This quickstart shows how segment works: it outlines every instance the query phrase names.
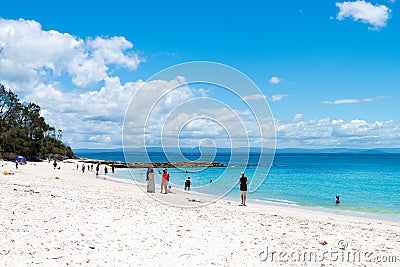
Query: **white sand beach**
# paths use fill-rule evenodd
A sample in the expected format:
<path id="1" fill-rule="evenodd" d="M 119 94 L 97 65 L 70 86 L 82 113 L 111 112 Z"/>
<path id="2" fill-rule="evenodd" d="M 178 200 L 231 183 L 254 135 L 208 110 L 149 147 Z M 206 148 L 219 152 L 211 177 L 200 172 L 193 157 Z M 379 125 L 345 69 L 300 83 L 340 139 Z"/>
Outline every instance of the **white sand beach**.
<path id="1" fill-rule="evenodd" d="M 115 182 L 109 179 L 97 179 L 93 174 L 76 170 L 76 163 L 59 163 L 60 171 L 47 162 L 29 163 L 16 170 L 13 162 L 3 162 L 0 176 L 1 198 L 0 234 L 1 238 L 0 257 L 0 266 L 180 266 L 210 266 L 333 266 L 400 266 L 400 223 L 357 217 L 339 215 L 304 209 L 248 203 L 248 207 L 240 207 L 238 202 L 224 200 L 204 207 L 182 208 L 167 206 L 152 199 L 135 185 Z M 180 191 L 162 197 L 175 198 L 185 201 L 189 197 L 201 201 L 201 197 L 195 194 Z M 4 171 L 12 170 L 15 175 L 3 175 Z"/>

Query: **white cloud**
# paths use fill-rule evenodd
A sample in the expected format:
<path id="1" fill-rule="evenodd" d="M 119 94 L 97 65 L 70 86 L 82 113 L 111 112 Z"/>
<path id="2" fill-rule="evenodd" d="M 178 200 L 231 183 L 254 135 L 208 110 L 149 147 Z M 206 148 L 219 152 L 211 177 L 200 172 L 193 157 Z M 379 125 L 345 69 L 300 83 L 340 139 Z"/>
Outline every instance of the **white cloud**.
<path id="1" fill-rule="evenodd" d="M 121 66 L 125 66 L 132 70 L 136 69 L 140 61 L 140 60 L 137 54 L 132 52 L 124 53 L 128 51 L 133 48 L 133 44 L 125 39 L 126 38 L 118 36 L 105 39 L 101 37 L 97 37 L 93 40 L 88 41 L 89 45 L 93 48 L 94 52 L 93 58 L 99 57 L 104 60 L 105 63 L 110 64 L 116 64 Z"/>
<path id="2" fill-rule="evenodd" d="M 3 83 L 12 82 L 20 85 L 30 83 L 34 85 L 44 79 L 49 80 L 54 80 L 67 76 L 72 77 L 72 84 L 81 87 L 92 86 L 108 77 L 109 65 L 113 64 L 131 69 L 136 69 L 141 60 L 131 49 L 133 45 L 123 37 L 114 37 L 108 38 L 100 37 L 84 40 L 68 33 L 63 33 L 53 30 L 48 31 L 43 30 L 39 22 L 20 19 L 21 20 L 9 20 L 0 18 L 0 50 L 2 51 L 0 57 L 0 73 Z M 18 90 L 24 90 L 24 86 L 16 86 Z"/>
<path id="3" fill-rule="evenodd" d="M 321 103 L 327 104 L 331 104 L 335 105 L 342 104 L 353 104 L 365 102 L 371 102 L 379 100 L 384 98 L 386 97 L 380 96 L 371 98 L 357 99 L 341 99 L 330 101 L 324 101 Z"/>
<path id="4" fill-rule="evenodd" d="M 274 144 L 269 138 L 274 137 L 275 131 L 271 124 L 271 118 L 263 118 L 258 122 L 250 110 L 239 110 L 223 107 L 225 108 L 201 109 L 195 113 L 191 114 L 182 113 L 177 116 L 172 116 L 173 118 L 165 127 L 171 129 L 173 125 L 183 125 L 190 120 L 186 127 L 182 128 L 178 127 L 181 131 L 180 136 L 184 141 L 187 146 L 195 146 L 200 144 L 202 139 L 210 139 L 215 143 L 217 147 L 236 147 L 259 146 L 263 140 L 271 148 Z M 177 140 L 176 134 L 171 136 L 173 140 Z M 267 135 L 262 137 L 262 134 Z"/>
<path id="5" fill-rule="evenodd" d="M 53 85 L 39 84 L 36 89 L 27 94 L 24 98 L 39 104 L 42 108 L 42 113 L 48 123 L 63 130 L 64 135 L 74 148 L 85 147 L 113 147 L 121 145 L 122 124 L 126 108 L 131 98 L 143 82 L 139 81 L 122 84 L 117 76 L 112 78 L 106 78 L 104 86 L 98 91 L 76 92 L 78 91 L 66 92 L 62 92 Z"/>
<path id="6" fill-rule="evenodd" d="M 140 101 L 134 103 L 131 109 L 132 113 L 127 114 L 129 123 L 135 126 L 131 128 L 134 135 L 133 145 L 140 145 L 143 140 L 144 129 L 148 138 L 152 139 L 149 143 L 155 145 L 160 144 L 160 137 L 155 135 L 162 130 L 170 112 L 180 104 L 194 97 L 194 90 L 186 86 L 180 87 L 173 91 L 166 93 L 166 89 L 173 88 L 181 82 L 181 77 L 168 81 L 158 80 L 147 82 L 138 81 L 121 84 L 118 77 L 106 78 L 104 86 L 98 91 L 88 91 L 83 93 L 73 92 L 62 92 L 51 86 L 34 91 L 25 97 L 42 105 L 42 113 L 50 124 L 62 128 L 64 134 L 74 148 L 85 147 L 120 147 L 122 143 L 123 124 L 125 113 L 131 101 L 132 97 L 136 95 L 140 87 L 146 89 L 144 93 L 140 95 Z M 147 127 L 136 127 L 139 121 L 147 121 Z M 149 104 L 156 104 L 149 113 L 145 112 Z M 161 99 L 154 99 L 154 96 L 165 94 Z"/>
<path id="7" fill-rule="evenodd" d="M 261 94 L 254 94 L 252 95 L 245 96 L 241 97 L 244 98 L 242 99 L 246 101 L 251 100 L 260 100 L 268 98 L 265 95 Z"/>
<path id="8" fill-rule="evenodd" d="M 123 67 L 129 70 L 135 70 L 142 60 L 132 49 L 134 45 L 123 37 L 95 37 L 84 40 L 68 33 L 63 33 L 53 30 L 45 31 L 37 21 L 0 19 L 0 82 L 18 94 L 22 101 L 38 103 L 42 108 L 42 113 L 48 123 L 57 128 L 61 128 L 66 141 L 74 147 L 91 147 L 102 146 L 106 147 L 121 146 L 122 123 L 126 107 L 139 86 L 143 84 L 143 81 L 121 83 L 118 74 L 119 68 Z M 102 86 L 98 88 L 101 82 Z"/>
<path id="9" fill-rule="evenodd" d="M 293 119 L 293 122 L 299 121 L 303 118 L 303 114 L 299 114 L 301 113 L 297 114 L 296 114 Z"/>
<path id="10" fill-rule="evenodd" d="M 354 2 L 337 2 L 336 5 L 339 9 L 337 16 L 337 20 L 342 20 L 348 17 L 352 17 L 355 22 L 359 20 L 364 23 L 372 25 L 369 29 L 378 30 L 383 27 L 387 26 L 387 21 L 390 17 L 391 11 L 387 6 L 383 5 L 373 5 L 372 3 L 364 1 L 356 1 Z"/>
<path id="11" fill-rule="evenodd" d="M 141 145 L 144 138 L 148 144 L 161 145 L 161 132 L 168 142 L 175 142 L 180 133 L 183 146 L 197 145 L 211 134 L 217 140 L 216 144 L 224 146 L 232 137 L 236 145 L 247 144 L 247 137 L 257 141 L 257 127 L 250 111 L 227 109 L 215 107 L 206 111 L 207 105 L 192 105 L 193 98 L 207 99 L 208 90 L 179 85 L 185 82 L 185 77 L 177 77 L 171 80 L 155 80 L 147 82 L 139 81 L 122 83 L 118 75 L 120 66 L 131 70 L 135 69 L 141 61 L 131 49 L 133 45 L 123 37 L 104 38 L 100 37 L 89 38 L 85 40 L 67 33 L 43 30 L 38 22 L 33 21 L 0 19 L 0 44 L 1 48 L 0 63 L 0 82 L 17 93 L 23 101 L 32 101 L 42 106 L 42 114 L 50 125 L 63 130 L 63 140 L 74 148 L 85 147 L 120 147 L 125 112 L 132 99 L 137 99 L 130 110 L 128 124 L 130 130 L 132 145 Z M 262 99 L 266 97 L 260 94 L 248 96 L 253 99 Z M 138 122 L 146 121 L 146 128 Z M 197 116 L 209 117 L 214 119 L 197 118 Z M 146 113 L 149 104 L 152 109 Z M 180 111 L 179 106 L 187 108 Z M 226 129 L 230 129 L 227 137 Z"/>
<path id="12" fill-rule="evenodd" d="M 253 100 L 260 100 L 267 99 L 267 96 L 262 94 L 252 94 L 254 95 L 243 96 L 242 99 L 246 101 Z M 290 96 L 287 94 L 275 94 L 277 95 L 272 95 L 269 99 L 274 102 L 277 101 L 279 101 L 283 99 L 288 96 Z"/>
<path id="13" fill-rule="evenodd" d="M 288 96 L 287 94 L 279 94 L 275 95 L 272 95 L 270 99 L 272 100 L 270 101 L 276 102 L 274 101 L 279 101 Z"/>
<path id="14" fill-rule="evenodd" d="M 325 147 L 343 147 L 358 148 L 389 147 L 400 147 L 400 125 L 391 120 L 387 121 L 381 121 L 369 122 L 365 120 L 356 119 L 347 121 L 340 119 L 333 120 L 329 118 L 305 121 L 294 120 L 289 122 L 275 120 L 277 132 L 278 147 L 322 148 Z"/>
<path id="15" fill-rule="evenodd" d="M 275 76 L 274 76 L 270 78 L 269 82 L 273 84 L 279 84 L 281 81 L 281 79 Z"/>

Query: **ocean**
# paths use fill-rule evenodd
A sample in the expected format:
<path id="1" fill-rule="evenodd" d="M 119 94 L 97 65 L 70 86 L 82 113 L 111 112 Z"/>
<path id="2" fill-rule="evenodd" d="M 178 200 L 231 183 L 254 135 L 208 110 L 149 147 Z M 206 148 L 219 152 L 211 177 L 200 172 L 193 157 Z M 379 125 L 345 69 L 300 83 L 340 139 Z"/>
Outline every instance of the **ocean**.
<path id="1" fill-rule="evenodd" d="M 278 205 L 287 205 L 305 208 L 314 208 L 336 213 L 350 212 L 368 216 L 400 221 L 400 154 L 301 154 L 276 154 L 272 166 L 253 166 L 258 160 L 260 154 L 254 153 L 247 159 L 246 155 L 235 157 L 235 162 L 230 162 L 229 167 L 196 168 L 182 169 L 177 168 L 169 169 L 172 186 L 183 188 L 185 179 L 190 175 L 192 183 L 191 190 L 219 196 L 225 195 L 225 198 L 239 200 L 239 189 L 236 184 L 242 170 L 244 171 L 250 182 L 261 183 L 256 191 L 252 190 L 252 183 L 250 183 L 248 195 L 248 201 L 253 201 Z M 98 153 L 94 152 L 76 153 L 78 157 L 125 162 L 124 154 L 120 151 Z M 116 171 L 116 177 L 123 179 L 134 179 L 141 183 L 145 183 L 145 169 L 120 170 Z M 159 162 L 174 161 L 174 159 L 159 152 L 148 153 L 150 161 Z M 212 161 L 222 163 L 228 163 L 231 155 L 227 153 L 218 153 Z M 140 153 L 131 153 L 128 161 L 143 162 L 145 157 Z M 194 153 L 184 155 L 187 160 L 198 160 L 201 155 Z M 340 195 L 341 205 L 335 205 L 335 195 Z M 161 180 L 160 176 L 156 175 L 156 184 Z M 156 174 L 160 171 L 156 169 Z"/>

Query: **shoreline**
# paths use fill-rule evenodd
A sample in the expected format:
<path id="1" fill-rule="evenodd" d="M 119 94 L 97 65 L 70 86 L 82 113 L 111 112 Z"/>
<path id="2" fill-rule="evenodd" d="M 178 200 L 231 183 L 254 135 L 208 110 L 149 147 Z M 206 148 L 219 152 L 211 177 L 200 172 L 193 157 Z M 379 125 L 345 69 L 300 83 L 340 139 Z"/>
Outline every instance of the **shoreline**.
<path id="1" fill-rule="evenodd" d="M 326 207 L 314 206 L 308 206 L 297 204 L 293 204 L 277 202 L 254 198 L 249 198 L 246 200 L 250 203 L 269 206 L 285 207 L 313 211 L 317 211 L 329 214 L 371 219 L 400 223 L 400 216 L 392 214 L 365 211 L 361 212 L 356 210 L 348 209 L 344 209 L 340 210 Z M 219 166 L 220 163 L 206 162 L 195 162 L 194 165 L 189 162 L 159 162 L 151 163 L 133 162 L 129 163 L 83 158 L 79 158 L 75 159 L 68 159 L 61 162 L 66 163 L 71 163 L 76 164 L 77 162 L 97 164 L 99 162 L 103 165 L 111 166 L 112 163 L 116 163 L 115 166 L 116 169 L 138 169 L 150 167 L 157 168 L 174 168 L 181 167 L 185 168 L 208 167 L 225 167 L 229 165 L 225 164 L 221 164 L 225 166 Z M 191 192 L 194 192 L 200 196 L 207 199 L 215 199 L 216 196 L 218 201 L 238 202 L 239 204 L 240 194 L 238 197 L 228 196 L 219 197 L 215 194 L 198 192 L 192 189 Z M 108 176 L 108 180 L 119 182 L 119 180 L 129 180 L 134 182 L 133 185 L 137 185 L 136 180 L 122 177 L 116 177 L 110 180 L 111 176 Z M 138 184 L 144 187 L 146 184 Z M 185 192 L 179 188 L 178 191 Z M 39 163 L 37 162 L 28 162 L 31 163 Z M 39 161 L 45 163 L 47 161 Z M 13 162 L 11 161 L 3 161 L 6 162 Z"/>
<path id="2" fill-rule="evenodd" d="M 256 206 L 279 207 L 304 211 L 315 211 L 327 214 L 328 215 L 338 215 L 348 217 L 362 218 L 396 223 L 400 223 L 400 216 L 388 215 L 380 213 L 358 212 L 354 210 L 336 210 L 332 208 L 313 206 L 307 206 L 296 204 L 282 203 L 265 200 L 248 198 L 247 202 L 255 204 Z M 180 188 L 174 187 L 174 191 L 187 194 L 196 197 L 202 198 L 201 201 L 204 202 L 211 200 L 210 203 L 212 205 L 220 201 L 225 202 L 230 202 L 239 203 L 240 194 L 237 198 L 232 196 L 226 196 L 219 197 L 211 193 L 204 193 L 196 191 L 192 189 L 189 191 L 185 191 Z M 139 187 L 143 193 L 148 194 L 145 190 L 146 184 L 137 182 L 135 179 L 120 177 L 116 177 L 112 174 L 106 175 L 100 175 L 97 177 L 93 174 L 94 180 L 104 180 L 127 185 L 131 185 Z M 75 169 L 76 163 L 81 162 L 88 163 L 95 162 L 99 162 L 104 165 L 108 165 L 110 161 L 106 161 L 91 159 L 86 159 L 89 161 L 83 161 L 81 159 L 73 159 L 61 161 L 61 163 L 68 164 L 73 164 L 73 169 Z M 40 162 L 28 162 L 28 164 L 43 163 L 48 164 L 45 160 Z M 133 167 L 133 169 L 143 168 L 147 168 L 148 166 L 144 167 Z M 156 184 L 156 189 L 158 188 L 158 184 Z M 124 181 L 131 181 L 129 182 L 122 182 Z"/>
<path id="3" fill-rule="evenodd" d="M 346 216 L 353 217 L 371 219 L 375 220 L 391 222 L 400 223 L 400 216 L 386 214 L 378 213 L 359 212 L 357 211 L 348 209 L 344 210 L 336 210 L 332 208 L 321 207 L 313 206 L 307 206 L 295 204 L 276 203 L 268 201 L 258 200 L 257 198 L 252 200 L 248 200 L 248 202 L 264 205 L 280 206 L 311 211 L 317 211 L 329 214 Z M 266 202 L 268 203 L 261 203 Z"/>
<path id="4" fill-rule="evenodd" d="M 361 212 L 356 210 L 348 209 L 336 209 L 327 207 L 313 206 L 308 206 L 297 204 L 292 204 L 280 202 L 276 202 L 272 201 L 255 198 L 251 198 L 251 194 L 248 194 L 247 202 L 252 203 L 259 205 L 273 206 L 280 207 L 285 207 L 303 210 L 312 211 L 317 211 L 329 214 L 371 219 L 380 220 L 391 222 L 395 222 L 400 223 L 400 216 L 395 215 L 391 214 L 372 212 L 364 211 L 366 212 Z M 236 197 L 226 195 L 221 198 L 218 194 L 206 193 L 199 192 L 192 188 L 189 192 L 193 192 L 204 198 L 209 199 L 216 199 L 217 196 L 219 201 L 240 202 L 240 194 Z M 133 185 L 137 183 L 141 186 L 145 188 L 146 184 L 137 182 L 135 179 L 123 177 L 116 177 L 112 180 L 124 180 L 133 181 Z M 186 192 L 180 188 L 176 189 L 176 187 L 173 189 L 182 192 Z M 156 188 L 158 188 L 158 184 L 156 184 Z"/>
<path id="5" fill-rule="evenodd" d="M 133 183 L 117 182 L 111 175 L 105 179 L 76 169 L 76 163 L 60 163 L 60 169 L 54 169 L 50 163 L 31 163 L 21 166 L 16 172 L 13 164 L 8 164 L 4 169 L 15 170 L 15 175 L 1 175 L 0 184 L 2 188 L 0 201 L 3 208 L 3 215 L 0 219 L 3 244 L 0 250 L 0 266 L 27 265 L 72 265 L 87 264 L 91 266 L 144 264 L 148 265 L 169 266 L 178 264 L 193 265 L 253 265 L 298 266 L 299 262 L 292 258 L 278 259 L 268 252 L 297 252 L 312 251 L 320 255 L 327 251 L 350 252 L 372 252 L 374 256 L 397 256 L 400 263 L 400 223 L 326 213 L 295 208 L 260 204 L 252 204 L 245 207 L 238 206 L 239 201 L 221 200 L 203 207 L 184 208 L 168 206 L 155 201 Z M 175 194 L 161 195 L 157 190 L 155 194 L 161 198 L 191 203 L 188 199 L 202 200 L 204 196 L 180 191 Z M 358 266 L 368 264 L 369 260 L 364 258 L 359 261 L 345 262 L 345 266 Z M 318 265 L 340 264 L 339 260 L 323 259 Z M 388 266 L 378 260 L 374 258 L 377 266 Z M 308 261 L 301 264 L 316 264 Z"/>

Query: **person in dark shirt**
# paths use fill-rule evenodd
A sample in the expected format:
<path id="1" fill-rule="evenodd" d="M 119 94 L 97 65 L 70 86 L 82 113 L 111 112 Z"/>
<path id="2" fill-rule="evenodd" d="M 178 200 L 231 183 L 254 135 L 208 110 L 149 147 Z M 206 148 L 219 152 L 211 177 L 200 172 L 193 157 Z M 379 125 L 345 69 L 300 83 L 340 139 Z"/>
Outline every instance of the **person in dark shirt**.
<path id="1" fill-rule="evenodd" d="M 185 190 L 188 190 L 189 192 L 191 183 L 190 177 L 188 177 L 185 182 Z"/>
<path id="2" fill-rule="evenodd" d="M 238 182 L 238 183 L 240 186 L 241 195 L 241 199 L 242 203 L 241 202 L 240 206 L 246 206 L 246 201 L 247 185 L 248 181 L 247 177 L 244 176 L 244 172 L 241 172 L 241 176 Z"/>

